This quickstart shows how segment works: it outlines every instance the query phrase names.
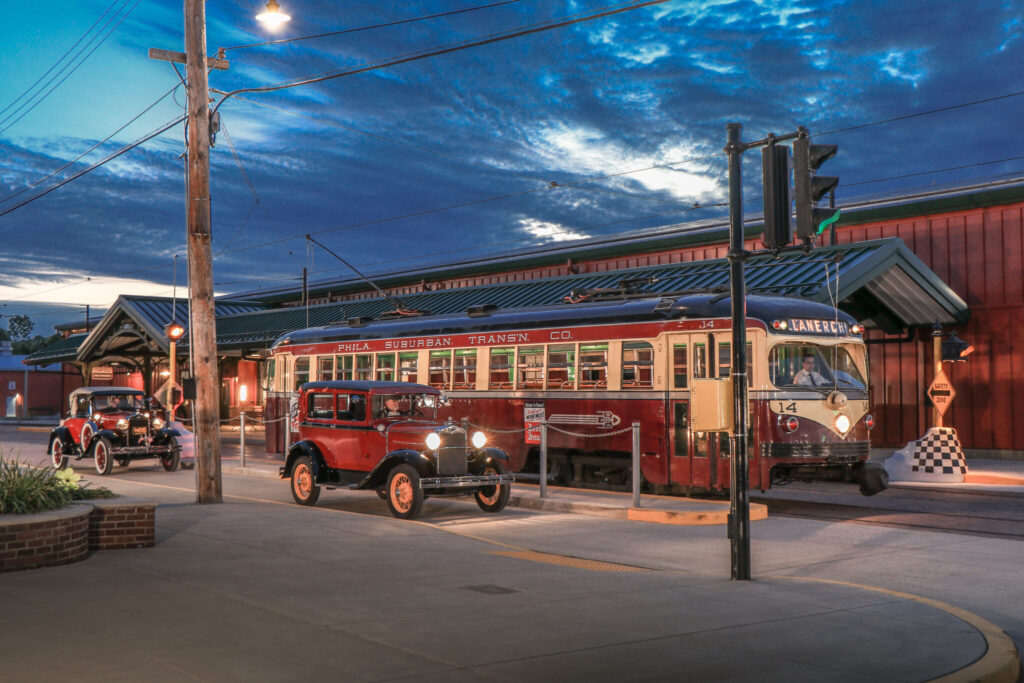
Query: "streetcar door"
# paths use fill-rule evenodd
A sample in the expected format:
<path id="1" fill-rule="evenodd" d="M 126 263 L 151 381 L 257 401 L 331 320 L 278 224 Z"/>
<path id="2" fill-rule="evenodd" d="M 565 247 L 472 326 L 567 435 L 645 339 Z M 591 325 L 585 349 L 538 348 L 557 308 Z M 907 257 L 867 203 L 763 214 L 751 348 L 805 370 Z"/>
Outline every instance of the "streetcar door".
<path id="1" fill-rule="evenodd" d="M 727 457 L 728 446 L 722 447 L 723 440 L 719 433 L 690 431 L 692 456 L 691 475 L 693 487 L 718 488 L 728 483 L 727 460 L 723 478 L 723 453 Z M 690 336 L 691 354 L 690 377 L 699 379 L 718 378 L 718 351 L 715 334 L 695 334 Z M 723 442 L 728 443 L 727 437 Z"/>
<path id="2" fill-rule="evenodd" d="M 668 374 L 669 386 L 666 415 L 668 419 L 667 429 L 670 452 L 669 469 L 670 481 L 675 484 L 691 487 L 693 481 L 692 442 L 690 431 L 690 402 L 688 397 L 691 344 L 689 335 L 671 335 L 668 340 L 669 346 L 668 360 L 670 366 Z"/>

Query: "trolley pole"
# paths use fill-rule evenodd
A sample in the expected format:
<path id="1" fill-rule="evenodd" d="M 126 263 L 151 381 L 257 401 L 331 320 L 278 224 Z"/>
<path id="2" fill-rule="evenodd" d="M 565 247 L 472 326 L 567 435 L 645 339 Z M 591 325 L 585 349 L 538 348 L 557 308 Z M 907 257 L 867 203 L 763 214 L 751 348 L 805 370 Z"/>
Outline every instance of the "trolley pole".
<path id="1" fill-rule="evenodd" d="M 731 580 L 751 580 L 750 553 L 750 531 L 747 436 L 749 420 L 749 408 L 746 373 L 745 286 L 744 262 L 747 255 L 744 246 L 741 161 L 745 146 L 740 140 L 741 124 L 731 122 L 727 127 L 727 143 L 725 150 L 728 156 L 729 182 L 730 250 L 728 256 L 730 267 L 732 328 L 732 363 L 731 374 L 734 404 L 734 429 L 731 439 L 732 461 L 730 471 L 730 495 L 729 536 L 731 544 Z"/>
<path id="2" fill-rule="evenodd" d="M 189 263 L 189 291 L 192 319 L 189 329 L 194 362 L 191 372 L 196 381 L 196 399 L 194 403 L 194 415 L 197 503 L 222 503 L 221 458 L 219 427 L 219 394 L 212 268 L 209 154 L 209 95 L 207 74 L 205 0 L 184 0 L 188 118 L 187 249 Z"/>

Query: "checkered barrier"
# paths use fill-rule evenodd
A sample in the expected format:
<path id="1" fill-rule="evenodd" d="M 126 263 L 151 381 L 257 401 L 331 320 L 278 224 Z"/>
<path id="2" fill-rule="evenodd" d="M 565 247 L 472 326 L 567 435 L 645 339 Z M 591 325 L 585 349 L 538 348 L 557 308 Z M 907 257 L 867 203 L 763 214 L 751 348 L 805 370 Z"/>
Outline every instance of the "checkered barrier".
<path id="1" fill-rule="evenodd" d="M 912 481 L 946 483 L 962 483 L 968 470 L 964 454 L 955 429 L 948 427 L 930 428 L 921 439 L 908 443 L 904 448 L 897 451 L 884 463 L 892 481 Z"/>

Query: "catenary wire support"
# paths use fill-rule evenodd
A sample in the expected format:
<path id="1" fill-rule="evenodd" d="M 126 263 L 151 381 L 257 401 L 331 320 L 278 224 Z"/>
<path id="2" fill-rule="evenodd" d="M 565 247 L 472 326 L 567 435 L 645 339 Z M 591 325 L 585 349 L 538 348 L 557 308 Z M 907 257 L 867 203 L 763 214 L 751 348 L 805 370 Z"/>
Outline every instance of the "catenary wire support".
<path id="1" fill-rule="evenodd" d="M 642 476 L 640 464 L 640 421 L 634 421 L 631 426 L 632 434 L 632 471 L 631 475 L 632 483 L 633 507 L 637 508 L 641 507 L 640 487 Z"/>

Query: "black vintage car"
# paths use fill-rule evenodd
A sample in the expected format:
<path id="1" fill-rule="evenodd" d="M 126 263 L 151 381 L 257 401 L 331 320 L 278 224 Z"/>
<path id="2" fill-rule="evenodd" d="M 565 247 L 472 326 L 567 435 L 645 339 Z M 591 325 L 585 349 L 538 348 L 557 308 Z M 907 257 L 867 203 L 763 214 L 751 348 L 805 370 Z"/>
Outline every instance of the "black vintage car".
<path id="1" fill-rule="evenodd" d="M 166 426 L 163 419 L 152 410 L 142 391 L 121 387 L 81 387 L 69 395 L 69 413 L 51 432 L 48 451 L 53 466 L 58 469 L 66 467 L 70 458 L 92 458 L 97 472 L 102 475 L 110 474 L 114 461 L 123 466 L 136 459 L 159 458 L 164 470 L 175 471 L 180 465 L 181 448 L 177 438 L 181 435 L 177 430 Z"/>

